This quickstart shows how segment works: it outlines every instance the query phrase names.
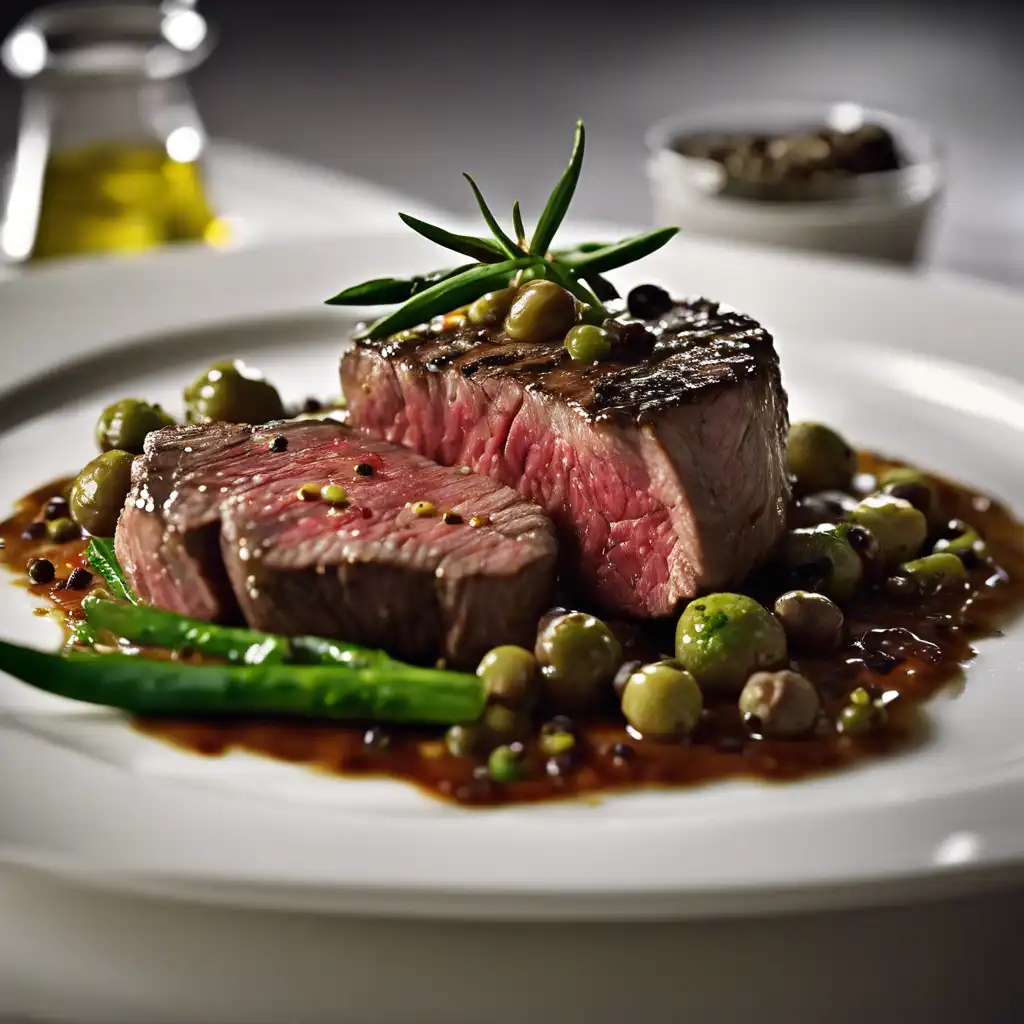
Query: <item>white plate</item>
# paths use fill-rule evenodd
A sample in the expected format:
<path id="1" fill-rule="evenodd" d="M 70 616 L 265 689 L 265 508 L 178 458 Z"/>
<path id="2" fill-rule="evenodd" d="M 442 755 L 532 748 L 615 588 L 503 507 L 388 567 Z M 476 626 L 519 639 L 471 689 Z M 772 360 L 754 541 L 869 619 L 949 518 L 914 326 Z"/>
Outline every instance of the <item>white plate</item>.
<path id="1" fill-rule="evenodd" d="M 1004 638 L 984 644 L 961 697 L 933 702 L 929 742 L 903 756 L 800 784 L 728 783 L 698 789 L 642 792 L 603 801 L 470 812 L 432 801 L 402 783 L 337 779 L 241 754 L 209 762 L 133 734 L 114 716 L 48 697 L 3 677 L 0 686 L 0 857 L 105 886 L 196 899 L 370 913 L 510 917 L 648 917 L 745 913 L 916 896 L 1024 876 L 1024 631 L 1018 623 Z M 0 403 L 0 507 L 50 477 L 74 471 L 91 455 L 90 427 L 100 406 L 117 395 L 142 394 L 174 406 L 181 385 L 214 356 L 251 356 L 293 397 L 332 390 L 347 317 L 319 304 L 331 291 L 354 280 L 432 266 L 435 248 L 405 235 L 315 241 L 236 253 L 172 253 L 111 266 L 68 265 L 0 286 L 5 374 Z M 794 416 L 826 418 L 860 444 L 883 448 L 993 491 L 1024 510 L 1024 388 L 1020 380 L 1024 299 L 993 288 L 713 245 L 681 242 L 620 277 L 622 286 L 657 278 L 679 293 L 701 292 L 736 304 L 765 321 L 777 333 Z M 33 615 L 23 590 L 0 585 L 0 633 L 46 647 L 57 642 L 56 626 Z"/>

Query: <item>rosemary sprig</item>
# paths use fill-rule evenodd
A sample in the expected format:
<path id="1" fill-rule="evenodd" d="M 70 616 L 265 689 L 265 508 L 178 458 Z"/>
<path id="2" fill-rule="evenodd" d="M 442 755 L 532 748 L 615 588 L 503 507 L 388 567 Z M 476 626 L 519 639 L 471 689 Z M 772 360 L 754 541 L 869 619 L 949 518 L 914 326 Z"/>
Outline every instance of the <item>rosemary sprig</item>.
<path id="1" fill-rule="evenodd" d="M 530 243 L 530 252 L 545 256 L 552 241 L 565 216 L 576 188 L 582 167 L 585 145 L 585 129 L 582 121 L 577 121 L 573 149 L 569 164 L 552 192 L 539 220 Z"/>
<path id="2" fill-rule="evenodd" d="M 407 214 L 399 212 L 399 218 L 408 226 L 427 239 L 454 251 L 470 257 L 478 262 L 491 263 L 498 262 L 510 255 L 503 248 L 486 238 L 456 234 Z"/>
<path id="3" fill-rule="evenodd" d="M 502 251 L 510 258 L 516 258 L 526 254 L 522 248 L 505 233 L 490 210 L 480 190 L 472 177 L 468 174 L 463 174 L 471 187 L 484 220 L 501 247 Z"/>
<path id="4" fill-rule="evenodd" d="M 535 265 L 538 261 L 529 256 L 496 264 L 481 264 L 472 266 L 461 273 L 441 281 L 405 302 L 399 309 L 375 322 L 356 337 L 376 339 L 419 325 L 438 315 L 470 302 L 489 291 L 507 284 L 520 269 Z"/>
<path id="5" fill-rule="evenodd" d="M 518 199 L 513 205 L 512 212 L 513 224 L 518 244 L 523 248 L 526 244 L 526 232 L 522 217 Z"/>
<path id="6" fill-rule="evenodd" d="M 664 245 L 677 233 L 677 228 L 662 228 L 613 243 L 586 243 L 567 250 L 551 250 L 553 239 L 564 220 L 579 181 L 585 149 L 585 130 L 582 122 L 577 122 L 570 162 L 549 197 L 529 242 L 518 201 L 512 206 L 513 237 L 504 232 L 471 175 L 465 175 L 492 238 L 454 233 L 407 214 L 399 215 L 405 224 L 421 235 L 476 262 L 408 278 L 377 278 L 349 288 L 326 300 L 329 305 L 400 306 L 371 324 L 358 337 L 376 339 L 419 325 L 477 299 L 489 291 L 517 282 L 528 268 L 532 277 L 550 279 L 569 291 L 597 317 L 609 316 L 601 298 L 618 297 L 614 287 L 601 275 L 651 254 Z"/>

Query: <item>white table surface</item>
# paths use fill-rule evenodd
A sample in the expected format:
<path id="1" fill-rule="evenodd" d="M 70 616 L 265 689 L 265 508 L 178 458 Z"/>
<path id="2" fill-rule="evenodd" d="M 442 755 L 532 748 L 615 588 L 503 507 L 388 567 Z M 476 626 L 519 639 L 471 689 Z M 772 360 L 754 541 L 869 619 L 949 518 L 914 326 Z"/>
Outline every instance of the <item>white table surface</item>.
<path id="1" fill-rule="evenodd" d="M 1008 1022 L 1024 1018 L 1023 892 L 1004 892 L 948 903 L 780 919 L 634 926 L 474 925 L 372 921 L 206 908 L 87 891 L 11 868 L 0 873 L 0 1021 L 162 1022 L 247 1022 L 419 1022 L 590 1021 L 799 1022 Z M 262 236 L 391 224 L 397 197 L 371 185 L 224 145 L 214 167 L 215 191 Z M 424 214 L 422 204 L 402 204 Z"/>

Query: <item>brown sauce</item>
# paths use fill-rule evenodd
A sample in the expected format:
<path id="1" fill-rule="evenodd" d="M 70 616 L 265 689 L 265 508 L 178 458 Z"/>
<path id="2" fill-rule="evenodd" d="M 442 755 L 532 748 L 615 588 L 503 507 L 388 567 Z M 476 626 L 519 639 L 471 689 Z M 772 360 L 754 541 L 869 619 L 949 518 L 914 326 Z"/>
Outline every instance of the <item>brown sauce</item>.
<path id="1" fill-rule="evenodd" d="M 998 635 L 1001 627 L 1024 607 L 1024 527 L 996 500 L 937 477 L 935 481 L 944 515 L 969 521 L 986 539 L 992 558 L 968 567 L 970 587 L 964 594 L 911 602 L 888 598 L 881 592 L 864 593 L 845 609 L 849 640 L 842 649 L 826 657 L 793 659 L 797 667 L 817 684 L 825 705 L 819 728 L 805 739 L 776 741 L 749 738 L 733 702 L 711 703 L 694 735 L 684 744 L 667 745 L 631 737 L 619 717 L 579 724 L 580 754 L 570 763 L 547 761 L 527 745 L 536 767 L 526 781 L 497 786 L 483 776 L 477 762 L 449 755 L 441 731 L 286 721 L 159 719 L 134 722 L 141 731 L 202 755 L 218 756 L 236 748 L 345 775 L 388 776 L 412 782 L 428 792 L 469 806 L 529 802 L 649 786 L 684 786 L 737 776 L 782 782 L 838 769 L 865 758 L 896 753 L 927 739 L 927 719 L 921 713 L 921 703 L 940 689 L 963 681 L 962 666 L 974 656 L 973 640 Z M 68 628 L 81 614 L 81 601 L 90 588 L 70 590 L 63 586 L 73 570 L 84 564 L 84 540 L 59 545 L 24 535 L 49 497 L 66 491 L 68 481 L 58 481 L 21 499 L 12 517 L 0 525 L 0 559 L 32 591 L 52 602 L 41 614 L 56 613 Z M 865 737 L 840 736 L 833 728 L 834 717 L 850 692 L 859 685 L 888 700 L 889 722 L 885 730 Z M 24 570 L 29 558 L 47 557 L 55 564 L 56 578 L 51 584 L 31 586 Z M 645 627 L 634 634 L 638 650 L 665 647 L 660 630 Z M 861 455 L 861 471 L 874 474 L 892 463 L 867 453 Z"/>

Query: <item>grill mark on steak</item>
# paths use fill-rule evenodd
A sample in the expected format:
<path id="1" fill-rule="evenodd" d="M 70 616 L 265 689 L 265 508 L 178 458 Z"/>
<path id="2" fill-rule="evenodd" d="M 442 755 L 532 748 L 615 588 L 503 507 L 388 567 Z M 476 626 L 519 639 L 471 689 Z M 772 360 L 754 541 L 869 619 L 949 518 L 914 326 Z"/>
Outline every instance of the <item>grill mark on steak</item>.
<path id="1" fill-rule="evenodd" d="M 656 337 L 654 349 L 639 367 L 635 362 L 575 363 L 561 344 L 514 342 L 501 331 L 482 331 L 474 326 L 465 326 L 441 335 L 434 334 L 399 342 L 387 338 L 359 343 L 386 357 L 429 372 L 457 371 L 466 378 L 513 375 L 525 387 L 569 404 L 591 419 L 641 419 L 664 408 L 698 400 L 707 390 L 733 384 L 777 363 L 771 337 L 754 318 L 703 298 L 678 304 L 663 318 L 647 325 Z"/>
<path id="2" fill-rule="evenodd" d="M 750 317 L 704 299 L 682 303 L 648 327 L 657 337 L 647 358 L 593 365 L 573 362 L 562 345 L 513 343 L 502 333 L 459 330 L 405 342 L 360 342 L 341 359 L 342 384 L 353 423 L 447 465 L 463 464 L 512 486 L 547 510 L 559 532 L 563 569 L 584 595 L 614 614 L 645 617 L 670 615 L 682 601 L 700 592 L 740 583 L 764 558 L 784 528 L 788 485 L 785 457 L 786 402 L 771 336 Z"/>
<path id="3" fill-rule="evenodd" d="M 531 643 L 537 617 L 550 605 L 556 549 L 551 523 L 540 509 L 490 479 L 460 473 L 337 423 L 311 421 L 255 427 L 230 425 L 166 428 L 147 437 L 145 454 L 133 465 L 133 489 L 118 527 L 116 544 L 131 582 L 144 600 L 201 618 L 227 620 L 243 616 L 251 627 L 288 635 L 311 633 L 384 648 L 408 659 L 425 661 L 441 656 L 457 666 L 473 667 L 490 647 L 500 643 Z M 341 483 L 350 495 L 344 506 L 300 499 L 296 491 L 306 481 Z M 417 517 L 408 506 L 422 499 L 461 514 L 464 523 L 450 526 L 438 516 Z M 281 433 L 287 438 L 287 454 L 270 451 L 270 440 Z M 466 525 L 471 515 L 488 515 L 490 525 L 477 529 Z M 374 468 L 368 477 L 354 472 L 361 462 Z"/>

